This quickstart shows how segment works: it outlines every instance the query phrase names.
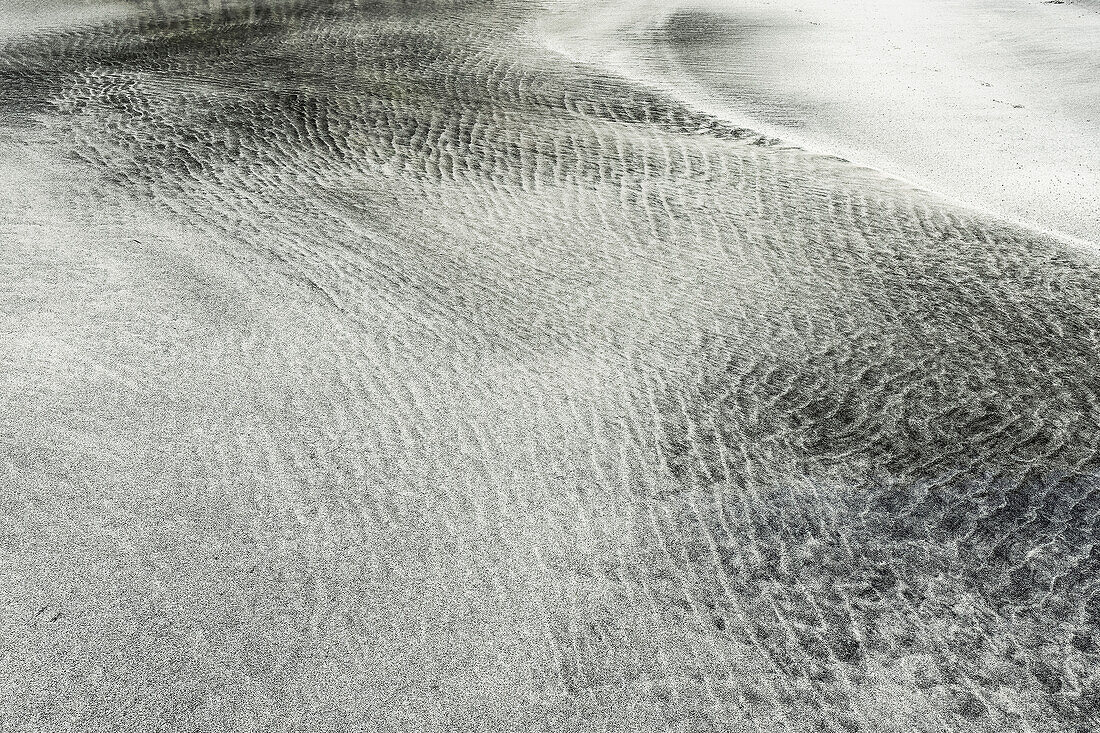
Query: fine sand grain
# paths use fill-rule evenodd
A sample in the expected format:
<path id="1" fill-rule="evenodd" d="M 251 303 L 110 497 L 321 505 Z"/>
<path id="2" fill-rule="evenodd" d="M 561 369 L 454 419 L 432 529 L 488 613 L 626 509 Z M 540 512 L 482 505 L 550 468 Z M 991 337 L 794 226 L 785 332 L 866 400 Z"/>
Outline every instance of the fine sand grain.
<path id="1" fill-rule="evenodd" d="M 663 89 L 697 107 L 813 150 L 833 154 L 889 172 L 969 206 L 1100 244 L 1100 14 L 1095 3 L 1045 3 L 1022 0 L 892 0 L 872 3 L 853 0 L 701 0 L 681 2 L 626 1 L 596 5 L 554 1 L 534 31 L 547 45 L 577 59 Z"/>
<path id="2" fill-rule="evenodd" d="M 1097 253 L 871 169 L 741 127 L 598 63 L 580 64 L 547 47 L 541 4 L 320 0 L 134 1 L 103 16 L 42 16 L 0 43 L 0 731 L 389 732 L 1092 733 L 1100 706 L 1100 264 Z M 735 13 L 587 12 L 580 44 L 599 55 L 603 38 L 627 66 L 686 74 L 687 60 L 742 45 L 775 62 L 771 93 L 763 71 L 735 94 L 774 129 L 842 128 L 854 104 L 840 91 L 797 94 L 806 74 L 785 64 L 776 12 L 762 7 L 747 24 Z M 975 168 L 969 149 L 930 145 L 912 151 Z M 622 23 L 637 25 L 640 42 L 622 42 Z"/>

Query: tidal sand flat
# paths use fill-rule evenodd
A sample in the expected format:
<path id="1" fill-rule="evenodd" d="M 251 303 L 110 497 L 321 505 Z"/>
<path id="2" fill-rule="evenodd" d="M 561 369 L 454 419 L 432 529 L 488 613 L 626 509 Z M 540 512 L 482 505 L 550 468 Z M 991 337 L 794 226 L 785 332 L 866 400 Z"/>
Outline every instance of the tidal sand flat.
<path id="1" fill-rule="evenodd" d="M 0 38 L 0 538 L 0 731 L 1043 731 L 1093 731 L 1100 722 L 1100 403 L 1100 262 L 1094 249 L 773 135 L 546 43 L 547 7 L 530 2 L 141 1 L 74 5 Z"/>
<path id="2" fill-rule="evenodd" d="M 833 154 L 903 178 L 958 202 L 1032 227 L 1056 231 L 1094 245 L 1100 241 L 1100 83 L 1100 4 L 1093 2 L 899 0 L 871 3 L 854 0 L 606 0 L 596 4 L 554 0 L 535 22 L 535 32 L 546 44 L 570 57 L 659 88 L 698 107 L 811 150 Z"/>

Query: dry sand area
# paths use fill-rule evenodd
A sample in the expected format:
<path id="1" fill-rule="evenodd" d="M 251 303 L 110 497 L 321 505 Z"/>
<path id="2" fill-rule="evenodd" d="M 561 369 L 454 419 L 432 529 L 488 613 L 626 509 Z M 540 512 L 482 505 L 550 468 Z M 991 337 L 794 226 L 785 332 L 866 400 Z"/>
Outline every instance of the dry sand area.
<path id="1" fill-rule="evenodd" d="M 121 731 L 538 731 L 1087 733 L 1100 724 L 1100 261 L 1095 250 L 1095 147 L 1088 7 L 972 2 L 966 11 L 820 5 L 571 7 L 530 3 L 324 0 L 52 2 L 40 10 L 0 0 L 0 148 L 0 732 Z M 870 80 L 927 63 L 919 99 Z M 876 37 L 882 62 L 837 60 Z M 1012 49 L 1012 7 L 1026 20 L 1027 47 Z M 795 64 L 803 43 L 819 65 Z M 893 16 L 903 34 L 877 37 Z"/>

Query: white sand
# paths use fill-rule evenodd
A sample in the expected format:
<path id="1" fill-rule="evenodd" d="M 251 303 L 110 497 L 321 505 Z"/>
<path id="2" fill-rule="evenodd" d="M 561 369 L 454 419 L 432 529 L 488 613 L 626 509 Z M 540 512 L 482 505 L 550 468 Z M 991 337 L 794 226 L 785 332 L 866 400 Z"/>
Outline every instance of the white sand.
<path id="1" fill-rule="evenodd" d="M 705 0 L 694 2 L 619 0 L 594 9 L 590 3 L 550 2 L 548 17 L 534 29 L 546 45 L 577 59 L 669 90 L 695 106 L 813 150 L 837 155 L 906 179 L 953 200 L 1029 225 L 1100 244 L 1100 3 L 1045 4 L 1034 0 L 896 0 L 874 3 L 857 0 Z M 674 45 L 662 24 L 669 20 L 683 42 Z M 700 12 L 694 19 L 677 13 Z"/>

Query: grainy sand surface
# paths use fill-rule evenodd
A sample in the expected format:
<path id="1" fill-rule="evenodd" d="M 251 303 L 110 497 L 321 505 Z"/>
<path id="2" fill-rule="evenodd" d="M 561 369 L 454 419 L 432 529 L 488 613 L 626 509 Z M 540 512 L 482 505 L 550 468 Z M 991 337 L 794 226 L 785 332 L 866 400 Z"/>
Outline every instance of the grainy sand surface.
<path id="1" fill-rule="evenodd" d="M 0 731 L 927 731 L 1085 733 L 1099 724 L 1100 262 L 1092 249 L 947 201 L 943 194 L 732 123 L 598 62 L 580 63 L 546 46 L 547 8 L 523 3 L 285 1 L 202 3 L 163 0 L 107 6 L 60 5 L 0 41 Z M 713 21 L 722 44 L 742 33 L 736 20 Z M 777 80 L 783 100 L 799 79 Z"/>
<path id="2" fill-rule="evenodd" d="M 765 2 L 738 0 L 570 2 L 549 2 L 550 12 L 538 19 L 535 33 L 548 45 L 572 57 L 663 89 L 693 105 L 815 151 L 838 155 L 912 181 L 963 204 L 1080 239 L 1095 247 L 1100 241 L 1100 35 L 1100 5 L 1083 2 L 904 0 L 871 3 L 858 0 L 788 0 Z"/>

